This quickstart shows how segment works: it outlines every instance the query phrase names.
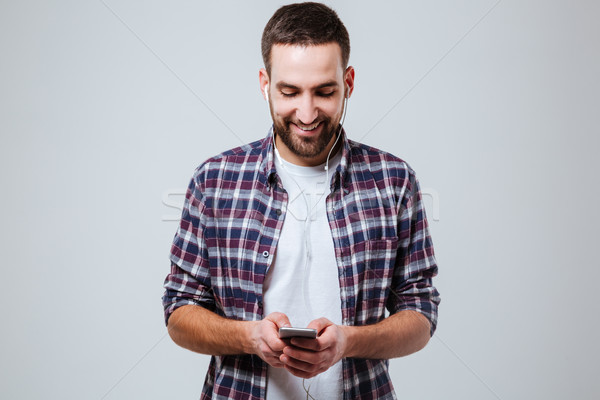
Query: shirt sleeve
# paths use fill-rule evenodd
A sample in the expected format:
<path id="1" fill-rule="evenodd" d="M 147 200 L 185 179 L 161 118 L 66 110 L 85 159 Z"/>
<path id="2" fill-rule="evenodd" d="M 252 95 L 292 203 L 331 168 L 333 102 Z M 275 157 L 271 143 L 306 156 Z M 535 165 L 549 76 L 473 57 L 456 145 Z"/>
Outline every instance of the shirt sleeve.
<path id="1" fill-rule="evenodd" d="M 439 293 L 432 283 L 432 278 L 437 275 L 438 269 L 434 255 L 434 251 L 418 181 L 413 173 L 411 173 L 400 205 L 398 233 L 398 251 L 391 288 L 392 292 L 388 298 L 388 309 L 393 313 L 403 310 L 413 310 L 419 312 L 429 320 L 431 325 L 430 334 L 434 334 L 437 324 L 438 306 L 440 302 Z"/>
<path id="2" fill-rule="evenodd" d="M 165 280 L 163 302 L 165 320 L 166 324 L 171 314 L 179 307 L 190 304 L 202 306 L 213 311 L 215 302 L 211 286 L 207 247 L 204 238 L 204 211 L 205 211 L 203 194 L 199 184 L 199 174 L 196 173 L 189 184 L 183 209 L 180 224 L 174 238 L 170 253 L 171 269 Z"/>

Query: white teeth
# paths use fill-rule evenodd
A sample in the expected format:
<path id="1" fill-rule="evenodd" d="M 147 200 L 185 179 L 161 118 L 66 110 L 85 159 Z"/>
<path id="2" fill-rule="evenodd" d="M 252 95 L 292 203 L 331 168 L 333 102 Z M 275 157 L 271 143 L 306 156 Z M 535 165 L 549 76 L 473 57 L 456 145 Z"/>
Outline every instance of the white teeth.
<path id="1" fill-rule="evenodd" d="M 301 130 L 306 131 L 310 131 L 315 129 L 319 124 L 319 122 L 316 123 L 310 126 L 305 127 L 303 126 L 297 125 Z"/>

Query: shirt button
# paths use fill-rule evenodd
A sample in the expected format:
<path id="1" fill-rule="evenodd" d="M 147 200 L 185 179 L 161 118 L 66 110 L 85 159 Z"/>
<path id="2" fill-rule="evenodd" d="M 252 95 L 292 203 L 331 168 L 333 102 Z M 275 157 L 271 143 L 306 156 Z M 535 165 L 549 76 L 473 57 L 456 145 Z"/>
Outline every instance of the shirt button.
<path id="1" fill-rule="evenodd" d="M 264 258 L 268 258 L 269 256 L 269 252 L 265 250 L 262 254 Z"/>
<path id="2" fill-rule="evenodd" d="M 281 209 L 276 209 L 276 213 L 279 217 L 282 213 Z"/>

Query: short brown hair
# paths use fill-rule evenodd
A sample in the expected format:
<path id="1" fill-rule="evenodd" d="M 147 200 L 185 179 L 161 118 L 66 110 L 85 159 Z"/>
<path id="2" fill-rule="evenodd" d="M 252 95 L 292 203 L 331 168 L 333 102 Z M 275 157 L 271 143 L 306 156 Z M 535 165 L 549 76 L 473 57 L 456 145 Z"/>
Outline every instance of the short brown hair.
<path id="1" fill-rule="evenodd" d="M 337 43 L 341 49 L 343 68 L 347 68 L 350 52 L 350 44 L 348 32 L 335 11 L 324 4 L 311 2 L 286 5 L 278 9 L 267 23 L 263 32 L 261 44 L 262 55 L 266 70 L 269 76 L 271 71 L 271 50 L 273 45 L 277 44 L 306 46 L 313 45 L 321 45 L 333 42 Z"/>

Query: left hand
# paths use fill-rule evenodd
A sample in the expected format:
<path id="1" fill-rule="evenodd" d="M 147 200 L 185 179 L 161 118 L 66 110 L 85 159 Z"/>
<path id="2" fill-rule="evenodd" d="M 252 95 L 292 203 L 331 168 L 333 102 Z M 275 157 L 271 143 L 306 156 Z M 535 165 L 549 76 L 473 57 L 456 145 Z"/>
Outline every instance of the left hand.
<path id="1" fill-rule="evenodd" d="M 291 345 L 284 348 L 280 360 L 288 371 L 294 375 L 303 378 L 311 378 L 325 371 L 340 360 L 344 355 L 347 343 L 347 338 L 344 331 L 344 327 L 336 325 L 332 322 L 325 318 L 319 318 L 309 323 L 308 328 L 317 329 L 318 335 L 316 339 L 300 338 L 293 338 L 289 341 Z"/>

